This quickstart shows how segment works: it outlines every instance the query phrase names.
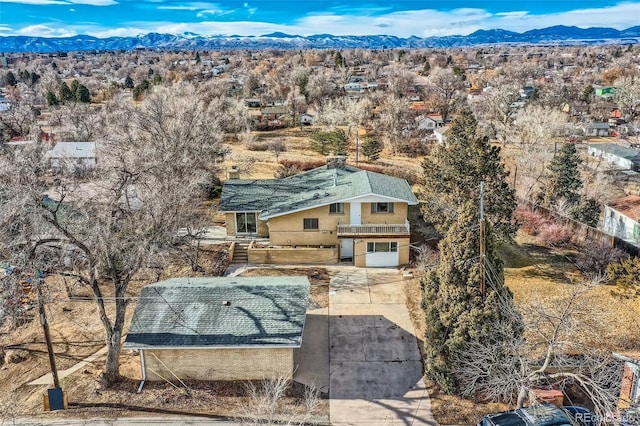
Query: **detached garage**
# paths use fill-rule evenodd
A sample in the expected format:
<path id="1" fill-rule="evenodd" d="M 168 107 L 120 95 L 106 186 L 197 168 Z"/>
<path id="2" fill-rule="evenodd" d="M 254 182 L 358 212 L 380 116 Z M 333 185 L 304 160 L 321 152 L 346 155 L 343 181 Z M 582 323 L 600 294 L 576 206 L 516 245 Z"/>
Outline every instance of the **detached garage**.
<path id="1" fill-rule="evenodd" d="M 142 289 L 123 348 L 139 351 L 143 381 L 171 380 L 177 377 L 184 380 L 252 380 L 293 375 L 293 349 L 301 346 L 310 288 L 308 277 L 212 277 L 208 278 L 174 278 L 147 286 Z"/>

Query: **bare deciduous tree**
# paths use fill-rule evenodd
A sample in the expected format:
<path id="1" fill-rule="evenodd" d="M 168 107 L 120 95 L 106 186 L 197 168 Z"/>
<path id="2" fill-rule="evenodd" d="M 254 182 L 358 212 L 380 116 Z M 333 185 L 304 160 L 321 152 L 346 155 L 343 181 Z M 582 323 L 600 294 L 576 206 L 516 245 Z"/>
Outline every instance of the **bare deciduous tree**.
<path id="1" fill-rule="evenodd" d="M 119 360 L 125 315 L 129 300 L 128 287 L 135 274 L 177 237 L 178 230 L 187 226 L 185 222 L 203 195 L 202 186 L 212 177 L 207 168 L 220 150 L 221 133 L 215 119 L 217 111 L 206 108 L 192 87 L 179 85 L 173 89 L 158 88 L 137 108 L 122 104 L 106 119 L 112 134 L 98 145 L 99 167 L 94 180 L 88 185 L 64 168 L 52 179 L 40 147 L 15 151 L 2 156 L 0 170 L 5 191 L 5 203 L 0 214 L 0 251 L 9 262 L 25 270 L 36 267 L 53 273 L 60 272 L 72 274 L 91 289 L 106 336 L 107 356 L 102 382 L 106 387 L 119 379 Z"/>
<path id="2" fill-rule="evenodd" d="M 525 321 L 525 335 L 518 337 L 489 339 L 467 343 L 455 358 L 455 371 L 464 395 L 486 400 L 503 401 L 520 407 L 526 402 L 530 390 L 539 386 L 556 386 L 563 391 L 570 386 L 577 386 L 593 405 L 597 414 L 602 417 L 615 412 L 622 371 L 621 364 L 613 359 L 610 352 L 592 348 L 587 343 L 595 336 L 584 336 L 585 332 L 597 333 L 597 313 L 594 308 L 589 306 L 584 297 L 590 286 L 577 286 L 551 307 L 549 302 L 533 301 L 522 310 Z M 508 322 L 492 324 L 494 335 L 509 336 Z M 515 314 L 516 306 L 503 305 L 505 314 Z"/>

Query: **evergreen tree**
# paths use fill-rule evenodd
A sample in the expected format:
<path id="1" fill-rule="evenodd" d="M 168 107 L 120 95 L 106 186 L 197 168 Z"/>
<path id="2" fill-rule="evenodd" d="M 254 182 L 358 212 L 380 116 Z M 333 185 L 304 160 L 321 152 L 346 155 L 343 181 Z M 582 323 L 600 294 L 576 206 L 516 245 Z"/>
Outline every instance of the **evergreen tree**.
<path id="1" fill-rule="evenodd" d="M 580 202 L 570 209 L 569 213 L 572 218 L 591 227 L 597 227 L 599 220 L 601 210 L 599 205 L 595 199 L 582 196 Z"/>
<path id="2" fill-rule="evenodd" d="M 124 81 L 124 88 L 130 89 L 134 88 L 135 85 L 133 79 L 128 75 L 127 75 Z"/>
<path id="3" fill-rule="evenodd" d="M 70 87 L 71 92 L 74 94 L 74 98 L 75 100 L 75 95 L 77 92 L 79 85 L 80 84 L 78 80 L 74 79 L 71 84 Z"/>
<path id="4" fill-rule="evenodd" d="M 312 133 L 311 138 L 311 148 L 318 153 L 325 155 L 332 153 L 337 155 L 342 153 L 347 149 L 349 142 L 346 133 L 341 129 L 336 129 L 331 131 L 325 131 L 317 130 Z"/>
<path id="5" fill-rule="evenodd" d="M 74 94 L 66 83 L 64 81 L 60 84 L 58 100 L 63 103 L 69 101 L 76 99 Z"/>
<path id="6" fill-rule="evenodd" d="M 432 223 L 441 235 L 445 235 L 450 227 L 456 220 L 457 208 L 470 200 L 479 200 L 480 182 L 485 182 L 485 213 L 500 237 L 507 237 L 516 231 L 512 216 L 516 204 L 514 191 L 507 182 L 508 173 L 505 169 L 500 157 L 500 148 L 491 145 L 487 137 L 477 135 L 477 122 L 470 110 L 465 107 L 452 123 L 447 136 L 446 144 L 438 146 L 431 155 L 422 161 L 424 182 L 421 192 L 421 197 L 424 201 L 422 210 L 426 221 Z"/>
<path id="7" fill-rule="evenodd" d="M 46 95 L 47 104 L 50 108 L 51 107 L 59 105 L 59 101 L 54 92 L 53 92 L 49 90 Z"/>
<path id="8" fill-rule="evenodd" d="M 581 159 L 574 144 L 564 143 L 548 166 L 550 176 L 538 196 L 538 201 L 545 207 L 556 211 L 562 204 L 566 209 L 565 213 L 573 219 L 593 227 L 597 226 L 600 214 L 600 207 L 596 200 L 579 194 L 583 184 L 579 168 L 582 163 Z"/>
<path id="9" fill-rule="evenodd" d="M 87 87 L 80 83 L 77 87 L 75 94 L 75 100 L 78 102 L 86 103 L 90 103 L 91 102 L 91 98 L 90 93 Z"/>
<path id="10" fill-rule="evenodd" d="M 383 146 L 377 138 L 371 137 L 367 137 L 362 146 L 362 153 L 366 156 L 369 161 L 375 161 L 379 159 L 382 151 Z"/>
<path id="11" fill-rule="evenodd" d="M 548 170 L 550 174 L 547 182 L 543 187 L 538 197 L 542 205 L 547 208 L 554 209 L 561 199 L 570 206 L 576 205 L 580 199 L 579 191 L 583 185 L 578 166 L 583 162 L 577 152 L 575 145 L 570 143 L 564 143 L 556 154 L 548 166 Z"/>
<path id="12" fill-rule="evenodd" d="M 15 76 L 12 71 L 10 71 L 5 75 L 4 84 L 6 86 L 14 86 L 17 84 L 17 80 Z"/>
<path id="13" fill-rule="evenodd" d="M 335 67 L 340 68 L 344 67 L 346 66 L 346 62 L 341 53 L 341 52 L 337 51 L 334 57 L 334 59 Z"/>
<path id="14" fill-rule="evenodd" d="M 140 84 L 135 86 L 133 89 L 132 93 L 134 101 L 135 100 L 139 100 L 139 99 L 142 95 L 143 94 L 149 91 L 151 87 L 151 85 L 147 79 L 144 79 Z"/>
<path id="15" fill-rule="evenodd" d="M 485 240 L 485 263 L 487 267 L 485 295 L 484 301 L 480 291 L 479 237 L 478 224 L 479 210 L 475 202 L 469 201 L 458 206 L 455 220 L 447 234 L 439 244 L 440 254 L 440 262 L 436 269 L 431 270 L 421 278 L 423 293 L 423 306 L 426 316 L 425 349 L 426 361 L 426 372 L 430 378 L 440 385 L 445 392 L 456 392 L 457 385 L 451 365 L 456 353 L 468 342 L 473 340 L 490 341 L 497 341 L 519 335 L 524 331 L 520 316 L 512 308 L 512 293 L 504 286 L 503 266 L 495 251 L 495 241 L 490 223 L 486 225 Z M 492 326 L 497 321 L 506 321 L 511 326 L 507 329 L 508 336 L 496 334 Z"/>

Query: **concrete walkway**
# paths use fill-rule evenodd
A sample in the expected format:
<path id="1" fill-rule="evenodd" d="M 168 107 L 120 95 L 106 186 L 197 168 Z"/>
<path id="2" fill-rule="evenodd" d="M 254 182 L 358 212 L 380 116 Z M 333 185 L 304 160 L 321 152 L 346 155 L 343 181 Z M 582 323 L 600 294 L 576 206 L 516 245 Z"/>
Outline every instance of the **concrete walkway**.
<path id="1" fill-rule="evenodd" d="M 337 270 L 330 283 L 329 325 L 330 415 L 331 425 L 437 425 L 431 413 L 429 397 L 422 379 L 422 362 L 415 333 L 406 307 L 401 272 L 391 269 L 358 268 L 346 266 Z"/>
<path id="2" fill-rule="evenodd" d="M 107 351 L 107 347 L 106 346 L 96 352 L 78 363 L 67 369 L 58 371 L 58 377 L 60 381 L 65 378 L 71 374 L 85 367 L 89 364 L 94 362 L 103 355 L 106 355 Z M 53 378 L 51 373 L 47 373 L 39 378 L 26 384 L 28 385 L 53 385 Z"/>

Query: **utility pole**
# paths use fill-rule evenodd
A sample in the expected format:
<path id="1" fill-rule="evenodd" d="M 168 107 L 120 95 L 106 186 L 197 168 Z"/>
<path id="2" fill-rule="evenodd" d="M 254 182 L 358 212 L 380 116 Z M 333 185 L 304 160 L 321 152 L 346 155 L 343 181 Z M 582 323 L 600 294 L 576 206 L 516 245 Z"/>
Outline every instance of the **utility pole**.
<path id="1" fill-rule="evenodd" d="M 51 370 L 53 379 L 54 388 L 60 388 L 60 386 L 57 369 L 55 362 L 48 321 L 46 316 L 44 300 L 41 289 L 43 282 L 43 274 L 39 271 L 36 273 L 38 305 L 40 320 L 43 328 Z"/>
<path id="2" fill-rule="evenodd" d="M 485 231 L 484 208 L 484 182 L 480 182 L 480 202 L 479 207 L 480 233 L 479 237 L 480 243 L 480 283 L 480 292 L 483 302 L 485 298 Z"/>

